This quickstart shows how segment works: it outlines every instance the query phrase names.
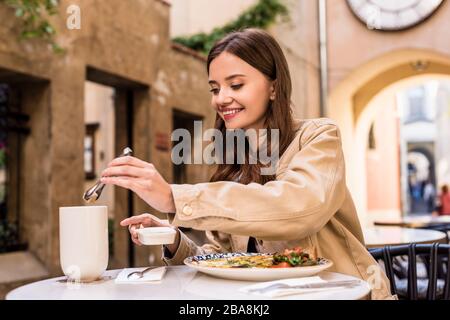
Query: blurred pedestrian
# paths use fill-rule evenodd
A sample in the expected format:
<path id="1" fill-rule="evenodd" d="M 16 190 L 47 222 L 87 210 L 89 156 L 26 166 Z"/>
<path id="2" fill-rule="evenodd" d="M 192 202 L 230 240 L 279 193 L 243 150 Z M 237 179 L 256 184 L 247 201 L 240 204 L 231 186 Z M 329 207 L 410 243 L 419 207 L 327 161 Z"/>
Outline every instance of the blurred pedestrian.
<path id="1" fill-rule="evenodd" d="M 437 211 L 439 215 L 450 215 L 450 195 L 448 191 L 448 187 L 447 185 L 443 185 L 441 189 L 441 193 L 439 197 L 439 204 L 437 208 Z"/>
<path id="2" fill-rule="evenodd" d="M 427 179 L 424 186 L 423 194 L 423 198 L 426 204 L 427 208 L 427 212 L 433 212 L 435 209 L 435 203 L 436 191 L 434 186 L 430 179 Z"/>

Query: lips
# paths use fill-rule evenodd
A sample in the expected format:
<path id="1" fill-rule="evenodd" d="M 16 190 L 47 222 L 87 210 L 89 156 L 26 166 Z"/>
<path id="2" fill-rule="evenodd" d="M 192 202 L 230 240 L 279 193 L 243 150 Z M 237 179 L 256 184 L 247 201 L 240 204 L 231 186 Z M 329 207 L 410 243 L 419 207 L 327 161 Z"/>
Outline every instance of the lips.
<path id="1" fill-rule="evenodd" d="M 229 108 L 227 109 L 223 109 L 221 112 L 223 116 L 226 121 L 230 120 L 237 116 L 238 114 L 244 110 L 244 108 Z"/>

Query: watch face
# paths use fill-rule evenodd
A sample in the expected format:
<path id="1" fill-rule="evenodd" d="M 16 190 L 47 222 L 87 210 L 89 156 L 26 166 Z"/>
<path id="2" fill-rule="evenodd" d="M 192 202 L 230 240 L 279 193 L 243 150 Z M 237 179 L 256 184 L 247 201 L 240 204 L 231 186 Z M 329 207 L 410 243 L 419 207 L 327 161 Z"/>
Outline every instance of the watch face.
<path id="1" fill-rule="evenodd" d="M 430 16 L 443 2 L 443 0 L 347 0 L 348 5 L 357 17 L 366 24 L 368 28 L 388 31 L 397 30 L 401 30 L 409 28 L 421 22 Z"/>

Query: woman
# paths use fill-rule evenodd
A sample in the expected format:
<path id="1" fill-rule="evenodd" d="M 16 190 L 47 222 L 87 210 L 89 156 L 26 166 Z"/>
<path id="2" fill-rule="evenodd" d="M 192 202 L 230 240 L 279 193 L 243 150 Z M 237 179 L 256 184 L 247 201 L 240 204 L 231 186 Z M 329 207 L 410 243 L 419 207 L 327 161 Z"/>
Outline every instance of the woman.
<path id="1" fill-rule="evenodd" d="M 281 156 L 272 175 L 261 175 L 261 171 L 265 166 L 260 160 L 255 164 L 219 164 L 217 170 L 209 183 L 174 185 L 168 184 L 151 164 L 132 157 L 116 158 L 102 174 L 102 182 L 130 189 L 155 209 L 167 213 L 170 224 L 177 230 L 177 239 L 175 243 L 164 248 L 164 261 L 168 264 L 181 264 L 186 256 L 218 252 L 241 251 L 273 252 L 298 246 L 312 250 L 319 256 L 331 259 L 334 263 L 332 270 L 351 275 L 374 282 L 372 299 L 391 298 L 388 282 L 383 273 L 374 271 L 377 265 L 365 248 L 361 228 L 352 199 L 346 186 L 344 161 L 339 131 L 336 125 L 330 119 L 294 120 L 291 113 L 291 80 L 286 60 L 277 42 L 266 32 L 256 29 L 246 29 L 228 35 L 214 45 L 208 56 L 207 69 L 212 95 L 211 105 L 217 112 L 215 127 L 223 132 L 234 129 L 279 129 L 278 151 Z M 139 244 L 135 228 L 166 225 L 148 213 L 126 219 L 120 225 L 129 227 L 133 242 Z M 187 227 L 205 231 L 209 242 L 200 248 L 176 227 Z M 272 140 L 271 131 L 261 133 L 247 142 L 253 151 Z"/>
<path id="2" fill-rule="evenodd" d="M 448 191 L 448 187 L 447 185 L 443 185 L 441 188 L 441 193 L 439 196 L 439 201 L 438 214 L 441 215 L 450 215 L 450 194 Z"/>

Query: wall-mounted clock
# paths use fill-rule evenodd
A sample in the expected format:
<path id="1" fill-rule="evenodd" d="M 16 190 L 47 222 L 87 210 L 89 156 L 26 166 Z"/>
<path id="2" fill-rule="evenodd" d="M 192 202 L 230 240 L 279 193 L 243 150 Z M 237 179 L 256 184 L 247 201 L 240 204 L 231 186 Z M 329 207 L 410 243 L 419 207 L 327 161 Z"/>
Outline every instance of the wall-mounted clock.
<path id="1" fill-rule="evenodd" d="M 353 12 L 362 22 L 366 24 L 368 28 L 387 31 L 392 31 L 403 30 L 415 26 L 432 15 L 445 0 L 346 0 L 349 6 Z"/>

